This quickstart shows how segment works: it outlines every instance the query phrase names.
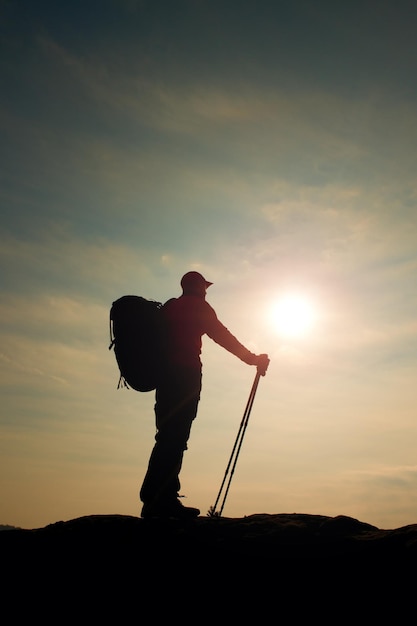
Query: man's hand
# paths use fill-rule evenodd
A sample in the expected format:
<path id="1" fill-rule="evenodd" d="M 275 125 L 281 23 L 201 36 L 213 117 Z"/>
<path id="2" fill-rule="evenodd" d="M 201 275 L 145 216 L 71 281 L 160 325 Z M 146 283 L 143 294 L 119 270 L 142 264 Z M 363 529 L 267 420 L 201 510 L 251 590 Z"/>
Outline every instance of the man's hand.
<path id="1" fill-rule="evenodd" d="M 257 360 L 256 365 L 259 373 L 263 376 L 265 376 L 268 367 L 270 362 L 270 360 L 267 354 L 259 354 L 261 355 L 257 355 Z"/>

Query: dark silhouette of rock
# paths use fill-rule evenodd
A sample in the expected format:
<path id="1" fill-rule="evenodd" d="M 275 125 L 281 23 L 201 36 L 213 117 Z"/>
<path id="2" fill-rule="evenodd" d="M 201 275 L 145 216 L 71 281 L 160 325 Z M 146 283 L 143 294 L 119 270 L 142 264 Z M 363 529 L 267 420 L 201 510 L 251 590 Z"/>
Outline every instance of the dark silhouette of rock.
<path id="1" fill-rule="evenodd" d="M 379 616 L 385 618 L 394 610 L 396 623 L 401 623 L 402 610 L 406 620 L 408 601 L 414 601 L 414 570 L 417 563 L 417 524 L 386 531 L 346 516 L 333 517 L 295 513 L 291 514 L 256 514 L 241 518 L 201 517 L 191 521 L 165 520 L 149 520 L 123 515 L 91 515 L 31 530 L 15 529 L 0 534 L 2 569 L 26 599 L 28 590 L 38 598 L 44 594 L 59 599 L 61 609 L 82 611 L 83 620 L 109 618 L 110 610 L 117 610 L 117 623 L 121 623 L 124 610 L 130 619 L 146 610 L 156 611 L 158 620 L 183 613 L 195 621 L 212 612 L 215 619 L 272 619 L 274 613 L 282 617 L 282 611 L 292 611 L 292 616 L 322 619 L 333 603 L 335 622 L 351 613 L 357 623 Z"/>
<path id="2" fill-rule="evenodd" d="M 387 558 L 417 562 L 417 524 L 391 530 L 383 530 L 371 525 L 346 516 L 332 517 L 294 513 L 290 514 L 255 514 L 240 518 L 214 517 L 200 517 L 195 520 L 185 521 L 170 519 L 145 520 L 133 516 L 115 515 L 93 515 L 55 523 L 39 529 L 11 529 L 0 535 L 0 545 L 3 552 L 24 549 L 29 554 L 48 548 L 73 554 L 80 550 L 88 557 L 89 552 L 101 551 L 104 545 L 107 553 L 119 554 L 120 558 L 147 560 L 151 561 L 156 550 L 167 557 L 200 562 L 207 559 L 251 559 L 264 564 L 290 560 L 364 563 Z M 127 547 L 128 551 L 121 554 L 119 550 Z"/>

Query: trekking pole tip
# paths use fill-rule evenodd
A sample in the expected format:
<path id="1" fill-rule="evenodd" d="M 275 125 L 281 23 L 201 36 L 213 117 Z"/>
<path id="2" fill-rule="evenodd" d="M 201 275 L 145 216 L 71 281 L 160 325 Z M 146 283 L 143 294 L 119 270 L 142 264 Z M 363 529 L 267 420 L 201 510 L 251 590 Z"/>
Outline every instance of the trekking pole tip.
<path id="1" fill-rule="evenodd" d="M 207 514 L 207 516 L 212 517 L 220 517 L 220 513 L 215 511 L 215 507 L 213 506 L 211 506 L 208 511 Z"/>

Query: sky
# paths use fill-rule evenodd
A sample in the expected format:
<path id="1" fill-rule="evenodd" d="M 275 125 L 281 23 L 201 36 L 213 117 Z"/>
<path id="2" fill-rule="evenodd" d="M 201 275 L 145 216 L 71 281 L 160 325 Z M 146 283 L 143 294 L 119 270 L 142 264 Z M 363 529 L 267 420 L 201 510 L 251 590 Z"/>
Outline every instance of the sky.
<path id="1" fill-rule="evenodd" d="M 162 302 L 180 295 L 180 278 L 188 270 L 198 270 L 212 283 L 207 298 L 220 319 L 245 346 L 272 359 L 267 374 L 260 380 L 223 516 L 240 517 L 257 513 L 297 513 L 350 516 L 385 529 L 417 523 L 417 280 L 417 55 L 415 2 L 362 0 L 340 3 L 323 0 L 244 1 L 226 0 L 73 0 L 69 2 L 0 0 L 0 198 L 1 319 L 0 330 L 0 523 L 32 528 L 91 514 L 140 515 L 139 490 L 154 441 L 154 394 L 117 389 L 118 369 L 109 345 L 109 309 L 119 296 L 131 293 Z M 256 371 L 205 337 L 203 341 L 203 391 L 181 473 L 183 502 L 206 514 L 218 495 Z M 278 323 L 277 304 L 290 295 L 303 299 L 313 318 L 304 332 L 290 333 Z"/>

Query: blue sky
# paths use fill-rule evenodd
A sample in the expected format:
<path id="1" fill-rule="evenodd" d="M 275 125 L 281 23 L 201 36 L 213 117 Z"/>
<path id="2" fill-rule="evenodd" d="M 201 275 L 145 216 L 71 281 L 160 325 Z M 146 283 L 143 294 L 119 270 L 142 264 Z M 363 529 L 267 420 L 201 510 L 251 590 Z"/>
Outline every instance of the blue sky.
<path id="1" fill-rule="evenodd" d="M 108 313 L 112 300 L 128 292 L 163 301 L 180 293 L 179 280 L 188 269 L 197 269 L 213 282 L 208 299 L 225 325 L 252 351 L 270 353 L 271 365 L 258 390 L 247 434 L 224 514 L 298 512 L 352 516 L 385 528 L 415 523 L 417 478 L 415 400 L 417 330 L 415 269 L 417 264 L 416 171 L 417 158 L 415 5 L 411 2 L 288 2 L 180 1 L 25 2 L 0 1 L 1 263 L 1 304 L 0 523 L 34 527 L 83 515 L 106 513 L 139 514 L 137 494 L 154 440 L 153 395 L 117 390 L 117 370 L 108 346 Z M 254 371 L 209 341 L 204 342 L 203 394 L 181 476 L 187 503 L 208 511 L 217 494 L 252 383 Z M 316 321 L 309 333 L 299 337 L 284 336 L 270 318 L 274 302 L 288 292 L 299 292 L 315 306 Z"/>

